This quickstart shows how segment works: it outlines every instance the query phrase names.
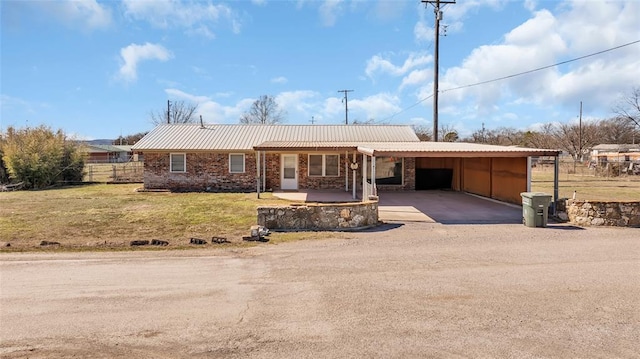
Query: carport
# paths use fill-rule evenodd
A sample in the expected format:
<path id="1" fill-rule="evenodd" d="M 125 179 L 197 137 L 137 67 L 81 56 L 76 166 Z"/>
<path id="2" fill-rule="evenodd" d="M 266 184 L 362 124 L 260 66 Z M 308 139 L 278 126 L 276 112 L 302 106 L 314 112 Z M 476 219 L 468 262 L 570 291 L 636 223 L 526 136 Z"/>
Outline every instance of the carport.
<path id="1" fill-rule="evenodd" d="M 390 142 L 365 144 L 358 146 L 357 151 L 363 155 L 363 179 L 367 177 L 367 156 L 371 165 L 371 182 L 368 187 L 363 180 L 363 199 L 372 194 L 377 195 L 375 157 L 399 157 L 412 159 L 413 167 L 404 165 L 405 182 L 414 180 L 413 186 L 405 184 L 405 188 L 412 187 L 417 190 L 426 189 L 446 189 L 474 194 L 492 199 L 515 204 L 521 204 L 520 192 L 531 191 L 531 157 L 548 156 L 555 157 L 556 169 L 554 184 L 554 201 L 558 195 L 557 157 L 560 152 L 556 150 L 464 143 L 436 142 Z"/>

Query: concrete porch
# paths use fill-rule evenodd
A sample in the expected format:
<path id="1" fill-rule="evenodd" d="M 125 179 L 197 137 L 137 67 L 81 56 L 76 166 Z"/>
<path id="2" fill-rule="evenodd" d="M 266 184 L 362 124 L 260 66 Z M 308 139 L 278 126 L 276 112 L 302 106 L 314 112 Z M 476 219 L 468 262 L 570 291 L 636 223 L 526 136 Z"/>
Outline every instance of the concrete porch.
<path id="1" fill-rule="evenodd" d="M 522 223 L 522 207 L 462 192 L 453 191 L 432 190 L 428 191 L 379 192 L 379 220 L 389 222 L 419 222 L 449 224 L 480 224 L 503 223 Z M 299 191 L 279 191 L 272 193 L 276 197 L 297 202 L 320 203 L 353 202 L 352 193 L 338 190 L 334 191 L 326 190 L 301 190 Z M 359 197 L 354 201 L 360 201 Z"/>

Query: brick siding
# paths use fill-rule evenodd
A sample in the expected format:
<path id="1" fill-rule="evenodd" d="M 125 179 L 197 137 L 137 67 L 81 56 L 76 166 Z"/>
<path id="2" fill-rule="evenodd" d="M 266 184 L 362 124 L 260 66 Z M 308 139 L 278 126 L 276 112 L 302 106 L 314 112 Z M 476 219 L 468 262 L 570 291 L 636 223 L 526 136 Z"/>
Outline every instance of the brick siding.
<path id="1" fill-rule="evenodd" d="M 229 152 L 193 153 L 186 153 L 186 173 L 170 173 L 169 153 L 154 153 L 146 152 L 145 157 L 144 185 L 145 189 L 168 189 L 174 191 L 245 192 L 252 192 L 256 190 L 256 153 L 245 153 L 245 173 L 229 173 Z M 308 153 L 298 153 L 298 185 L 300 189 L 345 189 L 345 163 L 351 163 L 352 153 L 346 158 L 345 153 L 340 153 L 340 170 L 338 176 L 308 176 Z M 266 190 L 280 190 L 281 176 L 281 155 L 277 153 L 268 153 L 261 161 L 261 167 L 264 162 L 266 166 Z M 399 190 L 415 190 L 415 158 L 404 158 L 404 185 L 378 185 L 378 189 L 382 191 Z M 362 186 L 362 155 L 358 154 L 356 158 L 359 165 L 356 182 L 358 191 Z M 352 172 L 349 168 L 349 187 L 352 187 Z"/>

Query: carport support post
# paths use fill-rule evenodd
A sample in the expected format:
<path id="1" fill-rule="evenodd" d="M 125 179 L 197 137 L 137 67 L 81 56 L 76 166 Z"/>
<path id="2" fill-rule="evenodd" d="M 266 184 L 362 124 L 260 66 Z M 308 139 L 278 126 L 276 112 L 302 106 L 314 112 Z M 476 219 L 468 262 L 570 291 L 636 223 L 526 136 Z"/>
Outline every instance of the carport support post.
<path id="1" fill-rule="evenodd" d="M 532 158 L 533 157 L 529 156 L 527 158 L 527 174 L 526 172 L 527 179 L 526 188 L 526 192 L 531 192 L 532 171 Z"/>

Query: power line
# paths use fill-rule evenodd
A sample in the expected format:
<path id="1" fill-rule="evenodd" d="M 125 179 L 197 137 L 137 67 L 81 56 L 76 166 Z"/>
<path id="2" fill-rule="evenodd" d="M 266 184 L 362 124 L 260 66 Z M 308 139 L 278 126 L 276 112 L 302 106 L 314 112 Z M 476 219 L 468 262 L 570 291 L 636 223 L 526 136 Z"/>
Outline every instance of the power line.
<path id="1" fill-rule="evenodd" d="M 636 40 L 631 42 L 607 49 L 561 62 L 555 64 L 542 67 L 506 76 L 480 82 L 443 90 L 439 91 L 442 93 L 481 85 L 499 81 L 523 75 L 539 71 L 561 65 L 573 62 L 598 55 L 625 47 L 640 43 L 640 40 Z M 431 94 L 408 107 L 386 118 L 385 121 L 390 119 L 408 110 L 433 97 L 435 94 Z"/>
<path id="2" fill-rule="evenodd" d="M 564 61 L 551 65 L 545 66 L 531 70 L 526 71 L 502 77 L 490 80 L 482 81 L 477 83 L 460 86 L 459 87 L 442 90 L 441 92 L 451 91 L 480 85 L 503 80 L 539 71 L 561 65 L 598 55 L 615 50 L 638 43 L 640 43 L 640 39 L 632 42 L 611 48 L 594 53 L 586 55 L 576 58 Z"/>

